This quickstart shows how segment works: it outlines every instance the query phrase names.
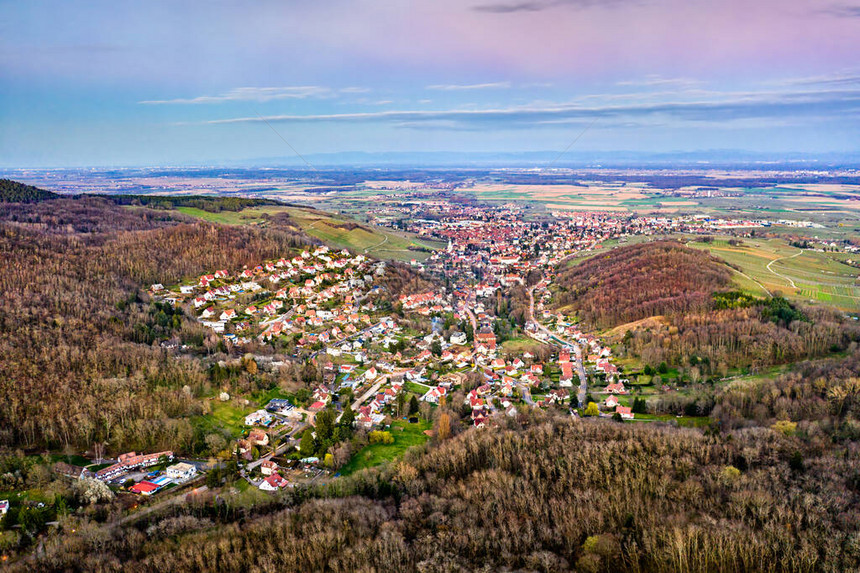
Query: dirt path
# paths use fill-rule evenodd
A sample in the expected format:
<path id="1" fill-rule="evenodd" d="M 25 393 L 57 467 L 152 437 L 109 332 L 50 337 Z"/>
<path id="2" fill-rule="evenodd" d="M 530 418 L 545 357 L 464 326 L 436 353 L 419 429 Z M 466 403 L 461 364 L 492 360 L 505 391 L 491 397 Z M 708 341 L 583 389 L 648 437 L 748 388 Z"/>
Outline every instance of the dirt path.
<path id="1" fill-rule="evenodd" d="M 382 242 L 367 248 L 364 251 L 365 254 L 372 250 L 376 249 L 387 243 L 389 239 L 389 235 L 386 234 Z"/>
<path id="2" fill-rule="evenodd" d="M 799 250 L 798 252 L 790 256 L 786 257 L 781 257 L 772 261 L 768 263 L 766 267 L 770 272 L 776 276 L 781 278 L 789 282 L 792 288 L 798 288 L 794 282 L 790 277 L 783 275 L 775 271 L 771 267 L 771 265 L 778 261 L 790 259 L 794 258 L 798 256 L 803 253 L 803 250 Z"/>
<path id="3" fill-rule="evenodd" d="M 731 269 L 739 274 L 744 277 L 758 285 L 768 296 L 768 297 L 772 298 L 772 293 L 761 283 L 755 279 L 744 273 L 736 269 Z"/>

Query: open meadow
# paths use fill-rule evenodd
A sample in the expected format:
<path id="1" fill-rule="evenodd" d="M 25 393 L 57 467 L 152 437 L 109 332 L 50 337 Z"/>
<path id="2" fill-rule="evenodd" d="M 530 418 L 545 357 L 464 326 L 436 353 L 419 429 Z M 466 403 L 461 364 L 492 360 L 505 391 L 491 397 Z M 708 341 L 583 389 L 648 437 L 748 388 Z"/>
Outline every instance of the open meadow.
<path id="1" fill-rule="evenodd" d="M 392 444 L 379 443 L 368 445 L 354 455 L 352 459 L 340 470 L 341 475 L 349 475 L 359 470 L 376 466 L 400 457 L 408 448 L 423 444 L 429 440 L 429 436 L 425 432 L 431 428 L 430 422 L 423 420 L 414 424 L 404 420 L 394 420 L 389 430 L 394 439 Z"/>
<path id="2" fill-rule="evenodd" d="M 234 225 L 264 225 L 268 218 L 279 213 L 286 213 L 301 230 L 334 248 L 346 248 L 361 253 L 370 254 L 378 258 L 408 262 L 413 259 L 423 261 L 429 256 L 432 249 L 441 247 L 441 243 L 423 240 L 411 235 L 344 219 L 322 211 L 286 206 L 265 206 L 247 208 L 237 211 L 210 212 L 190 207 L 179 207 L 178 210 L 184 214 L 221 224 Z"/>
<path id="3" fill-rule="evenodd" d="M 723 259 L 736 268 L 735 280 L 741 288 L 755 295 L 781 293 L 788 298 L 808 303 L 824 303 L 848 311 L 857 311 L 860 307 L 860 270 L 840 261 L 849 258 L 839 254 L 792 247 L 784 240 L 776 238 L 764 240 L 744 239 L 739 245 L 730 245 L 727 240 L 715 240 L 709 243 L 693 241 L 686 243 L 691 247 L 704 249 Z"/>

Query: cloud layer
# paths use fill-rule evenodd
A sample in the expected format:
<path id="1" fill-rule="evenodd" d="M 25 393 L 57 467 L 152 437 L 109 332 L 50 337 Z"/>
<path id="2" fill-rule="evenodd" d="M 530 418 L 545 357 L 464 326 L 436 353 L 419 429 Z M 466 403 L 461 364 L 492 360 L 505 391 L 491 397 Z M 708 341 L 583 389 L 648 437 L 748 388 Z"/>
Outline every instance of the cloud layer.
<path id="1" fill-rule="evenodd" d="M 754 92 L 715 94 L 709 99 L 653 103 L 602 105 L 558 104 L 476 109 L 394 110 L 367 112 L 295 115 L 287 114 L 258 117 L 240 117 L 210 120 L 206 123 L 213 125 L 255 123 L 260 121 L 297 123 L 366 122 L 393 122 L 415 127 L 425 123 L 444 122 L 452 127 L 479 126 L 483 128 L 529 128 L 566 122 L 598 119 L 602 122 L 625 123 L 640 121 L 652 121 L 656 118 L 678 122 L 707 122 L 758 119 L 776 119 L 793 122 L 830 118 L 857 121 L 860 117 L 860 90 L 844 90 L 835 89 L 826 91 Z"/>
<path id="2" fill-rule="evenodd" d="M 178 98 L 163 100 L 144 100 L 138 103 L 151 105 L 170 104 L 208 104 L 239 101 L 267 102 L 276 100 L 333 97 L 336 92 L 329 88 L 317 86 L 293 86 L 291 87 L 242 87 L 233 89 L 223 94 L 212 96 L 201 96 L 190 98 Z M 346 88 L 351 93 L 360 93 L 355 91 L 360 88 Z"/>

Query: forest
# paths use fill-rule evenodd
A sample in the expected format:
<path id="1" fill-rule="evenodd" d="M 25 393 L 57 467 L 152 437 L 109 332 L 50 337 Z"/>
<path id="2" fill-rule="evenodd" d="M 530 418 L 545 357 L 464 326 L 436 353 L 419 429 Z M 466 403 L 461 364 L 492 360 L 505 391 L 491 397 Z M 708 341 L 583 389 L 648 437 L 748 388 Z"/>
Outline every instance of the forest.
<path id="1" fill-rule="evenodd" d="M 160 209 L 174 209 L 178 207 L 186 207 L 195 208 L 210 212 L 237 211 L 251 207 L 283 205 L 280 201 L 266 199 L 223 196 L 208 196 L 180 195 L 176 196 L 154 195 L 142 195 L 125 194 L 121 195 L 104 195 L 100 196 L 118 205 L 143 206 Z"/>
<path id="2" fill-rule="evenodd" d="M 15 181 L 7 179 L 0 179 L 0 203 L 9 203 L 13 202 L 24 203 L 31 203 L 58 198 L 57 194 Z"/>
<path id="3" fill-rule="evenodd" d="M 401 462 L 373 469 L 315 488 L 300 488 L 248 505 L 234 495 L 203 496 L 187 506 L 171 506 L 124 527 L 72 519 L 64 525 L 77 531 L 74 535 L 53 534 L 46 539 L 42 556 L 16 565 L 18 571 L 134 571 L 213 570 L 232 572 L 283 571 L 632 571 L 645 572 L 846 571 L 860 567 L 860 464 L 853 444 L 820 446 L 804 433 L 780 426 L 739 429 L 723 434 L 593 420 L 572 420 L 562 413 L 534 411 L 509 420 L 493 431 L 469 431 L 440 445 L 409 452 Z"/>

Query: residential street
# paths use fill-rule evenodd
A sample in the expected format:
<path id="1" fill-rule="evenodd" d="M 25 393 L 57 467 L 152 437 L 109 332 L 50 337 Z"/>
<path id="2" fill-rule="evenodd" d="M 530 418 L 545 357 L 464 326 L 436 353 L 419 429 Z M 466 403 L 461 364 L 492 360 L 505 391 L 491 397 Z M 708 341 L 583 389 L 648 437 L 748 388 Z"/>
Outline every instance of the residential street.
<path id="1" fill-rule="evenodd" d="M 583 364 L 582 354 L 580 346 L 576 343 L 564 339 L 552 332 L 535 319 L 534 310 L 534 286 L 528 290 L 530 299 L 529 308 L 529 318 L 536 326 L 540 330 L 546 334 L 549 338 L 561 344 L 572 348 L 576 355 L 576 367 L 580 382 L 577 394 L 578 406 L 583 408 L 587 393 L 587 378 Z"/>

